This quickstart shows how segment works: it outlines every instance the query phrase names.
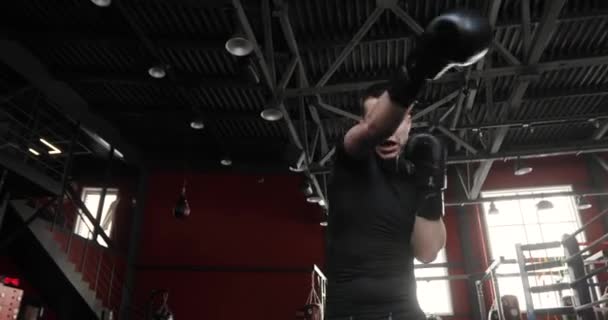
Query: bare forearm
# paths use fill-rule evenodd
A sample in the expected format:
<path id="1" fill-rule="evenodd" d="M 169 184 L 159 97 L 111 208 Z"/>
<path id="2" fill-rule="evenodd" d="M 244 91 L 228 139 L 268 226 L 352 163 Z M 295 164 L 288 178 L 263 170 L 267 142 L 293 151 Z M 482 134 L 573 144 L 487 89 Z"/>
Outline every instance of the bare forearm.
<path id="1" fill-rule="evenodd" d="M 445 246 L 446 238 L 446 231 L 444 223 L 442 219 L 434 221 L 419 217 L 416 217 L 413 231 L 411 241 L 412 246 L 416 259 L 424 263 L 430 263 L 435 260 L 438 252 Z"/>
<path id="2" fill-rule="evenodd" d="M 388 138 L 397 128 L 403 120 L 407 112 L 408 108 L 398 105 L 390 99 L 390 97 L 386 91 L 380 97 L 373 108 L 365 117 L 364 122 L 368 130 L 368 137 L 370 145 L 374 145 Z"/>

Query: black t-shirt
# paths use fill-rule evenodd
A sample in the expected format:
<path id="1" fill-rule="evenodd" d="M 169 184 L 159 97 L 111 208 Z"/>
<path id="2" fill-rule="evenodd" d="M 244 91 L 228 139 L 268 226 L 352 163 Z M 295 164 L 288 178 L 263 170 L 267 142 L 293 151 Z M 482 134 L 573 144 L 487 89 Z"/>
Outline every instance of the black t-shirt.
<path id="1" fill-rule="evenodd" d="M 328 319 L 353 316 L 355 320 L 366 319 L 379 319 L 392 313 L 392 320 L 411 319 L 424 319 L 424 315 L 418 305 L 416 294 L 416 284 L 413 271 L 414 265 L 410 240 L 415 220 L 416 189 L 413 180 L 403 167 L 397 171 L 397 161 L 392 160 L 388 162 L 379 158 L 371 151 L 364 159 L 355 159 L 348 155 L 341 144 L 336 147 L 335 162 L 332 171 L 328 191 L 330 209 L 328 218 L 327 239 L 327 257 L 328 285 L 326 314 Z"/>

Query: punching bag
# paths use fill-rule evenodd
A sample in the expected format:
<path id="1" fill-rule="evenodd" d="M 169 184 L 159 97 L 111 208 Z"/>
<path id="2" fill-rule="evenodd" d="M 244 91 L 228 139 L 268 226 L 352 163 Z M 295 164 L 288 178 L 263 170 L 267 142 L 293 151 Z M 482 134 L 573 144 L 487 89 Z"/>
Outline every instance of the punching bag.
<path id="1" fill-rule="evenodd" d="M 185 183 L 184 185 L 173 210 L 173 215 L 177 218 L 184 218 L 190 215 L 190 209 L 186 196 L 186 188 Z"/>

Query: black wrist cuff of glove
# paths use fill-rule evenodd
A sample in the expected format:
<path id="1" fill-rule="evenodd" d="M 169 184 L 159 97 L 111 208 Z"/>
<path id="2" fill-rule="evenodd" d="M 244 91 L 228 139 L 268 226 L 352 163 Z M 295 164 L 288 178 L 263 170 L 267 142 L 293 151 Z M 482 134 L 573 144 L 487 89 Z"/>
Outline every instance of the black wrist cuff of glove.
<path id="1" fill-rule="evenodd" d="M 445 211 L 444 202 L 444 192 L 438 189 L 427 192 L 424 192 L 419 196 L 417 210 L 417 216 L 430 220 L 435 221 L 441 219 L 444 215 Z"/>
<path id="2" fill-rule="evenodd" d="M 393 74 L 387 90 L 391 100 L 398 106 L 404 108 L 408 108 L 415 100 L 424 82 L 423 78 L 416 77 L 408 73 L 408 69 L 404 64 Z"/>

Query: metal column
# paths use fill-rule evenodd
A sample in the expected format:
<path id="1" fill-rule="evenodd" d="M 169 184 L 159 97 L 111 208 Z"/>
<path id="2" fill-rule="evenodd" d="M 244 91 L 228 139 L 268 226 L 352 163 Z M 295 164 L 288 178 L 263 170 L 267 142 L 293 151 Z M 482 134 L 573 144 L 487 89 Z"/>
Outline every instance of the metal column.
<path id="1" fill-rule="evenodd" d="M 148 168 L 140 168 L 139 176 L 138 180 L 136 201 L 135 203 L 130 235 L 128 252 L 126 264 L 128 265 L 122 290 L 122 300 L 118 320 L 126 320 L 130 319 L 131 313 L 131 295 L 133 295 L 132 288 L 134 288 L 135 278 L 135 266 L 138 255 L 140 243 L 140 235 L 143 221 L 148 179 Z"/>
<path id="2" fill-rule="evenodd" d="M 530 286 L 527 272 L 525 266 L 525 257 L 523 253 L 521 244 L 516 244 L 516 248 L 517 258 L 518 263 L 523 286 L 526 305 L 527 315 L 527 320 L 536 320 L 536 316 L 534 310 L 534 306 L 531 292 L 530 291 Z"/>

